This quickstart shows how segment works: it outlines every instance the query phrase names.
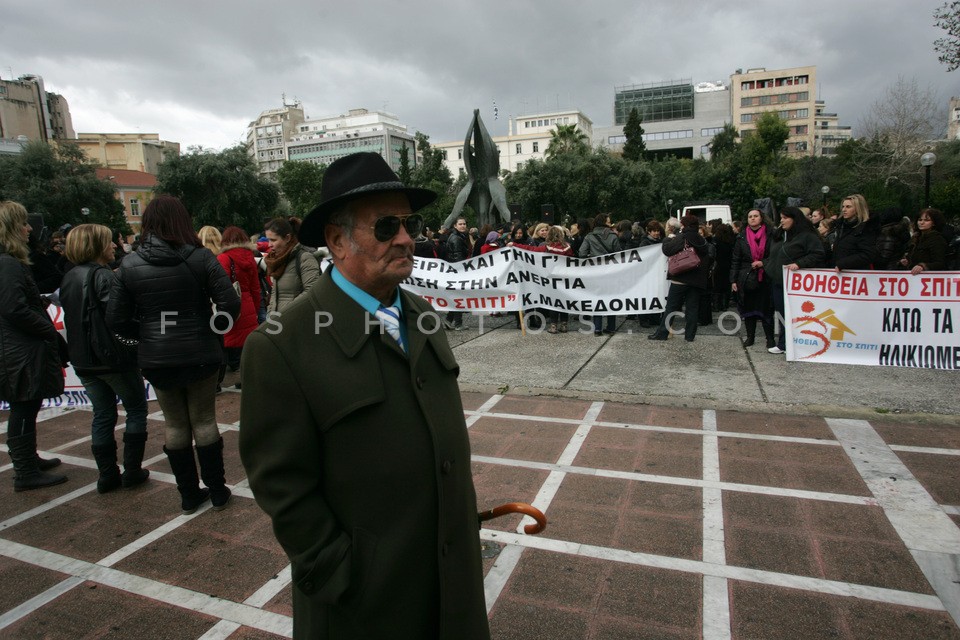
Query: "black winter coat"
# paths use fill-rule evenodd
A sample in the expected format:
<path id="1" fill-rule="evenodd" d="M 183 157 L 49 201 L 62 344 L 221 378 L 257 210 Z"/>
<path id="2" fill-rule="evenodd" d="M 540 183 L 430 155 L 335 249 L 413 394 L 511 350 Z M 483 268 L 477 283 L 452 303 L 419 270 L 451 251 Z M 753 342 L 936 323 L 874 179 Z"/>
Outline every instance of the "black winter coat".
<path id="1" fill-rule="evenodd" d="M 70 360 L 78 375 L 90 375 L 133 370 L 137 368 L 135 361 L 122 368 L 115 368 L 101 363 L 92 351 L 89 330 L 84 321 L 88 314 L 87 310 L 92 297 L 96 299 L 105 315 L 112 286 L 116 279 L 115 273 L 108 268 L 94 263 L 86 263 L 73 268 L 64 276 L 60 289 L 60 301 L 64 311 L 64 316 Z M 91 292 L 87 287 L 88 274 L 95 268 Z"/>
<path id="2" fill-rule="evenodd" d="M 60 361 L 59 336 L 47 313 L 29 267 L 7 253 L 0 246 L 0 401 L 19 401 L 34 400 L 59 396 L 64 392 L 64 376 Z"/>
<path id="3" fill-rule="evenodd" d="M 771 282 L 783 287 L 783 267 L 792 264 L 797 264 L 800 269 L 822 268 L 825 264 L 825 250 L 822 242 L 816 232 L 802 233 L 797 234 L 780 229 L 775 235 L 774 241 L 767 258 L 763 260 L 763 267 Z"/>
<path id="4" fill-rule="evenodd" d="M 906 257 L 908 261 L 908 269 L 921 264 L 925 270 L 947 270 L 947 261 L 948 245 L 942 233 L 935 229 L 932 229 L 915 235 L 910 244 Z"/>
<path id="5" fill-rule="evenodd" d="M 450 233 L 446 243 L 446 260 L 449 262 L 458 262 L 466 259 L 470 257 L 470 247 L 466 235 L 454 229 Z"/>
<path id="6" fill-rule="evenodd" d="M 672 282 L 696 287 L 700 289 L 709 289 L 711 285 L 710 277 L 711 263 L 708 244 L 705 238 L 699 234 L 699 230 L 694 227 L 688 227 L 674 237 L 665 239 L 662 245 L 662 252 L 668 257 L 678 253 L 683 250 L 686 244 L 690 245 L 701 259 L 701 264 L 695 269 L 673 276 L 668 275 L 668 279 Z"/>
<path id="7" fill-rule="evenodd" d="M 861 270 L 874 268 L 879 259 L 877 244 L 880 229 L 879 218 L 874 217 L 862 222 L 856 220 L 850 222 L 840 216 L 835 222 L 832 229 L 835 233 L 832 248 L 830 266 L 838 267 L 842 270 Z"/>
<path id="8" fill-rule="evenodd" d="M 904 255 L 910 242 L 911 236 L 909 225 L 901 221 L 884 225 L 880 229 L 877 245 L 878 253 L 877 269 L 894 270 L 900 269 L 899 261 Z"/>
<path id="9" fill-rule="evenodd" d="M 222 358 L 222 337 L 211 328 L 211 299 L 216 305 L 218 314 L 224 322 L 213 325 L 222 333 L 226 326 L 225 313 L 236 320 L 240 312 L 241 303 L 226 272 L 209 249 L 186 245 L 176 248 L 158 238 L 149 235 L 136 251 L 123 259 L 111 292 L 107 312 L 107 325 L 123 337 L 139 337 L 138 361 L 141 369 L 192 368 L 204 365 L 219 365 Z"/>

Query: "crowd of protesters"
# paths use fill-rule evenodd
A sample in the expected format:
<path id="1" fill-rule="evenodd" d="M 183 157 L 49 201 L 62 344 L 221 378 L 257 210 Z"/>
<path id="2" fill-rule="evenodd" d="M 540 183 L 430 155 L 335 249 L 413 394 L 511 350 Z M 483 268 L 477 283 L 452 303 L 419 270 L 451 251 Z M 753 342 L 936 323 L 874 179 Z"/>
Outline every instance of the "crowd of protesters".
<path id="1" fill-rule="evenodd" d="M 640 328 L 654 328 L 650 340 L 666 340 L 674 330 L 665 319 L 682 310 L 684 339 L 694 341 L 698 327 L 713 323 L 713 314 L 735 307 L 745 326 L 745 347 L 755 344 L 758 323 L 763 329 L 766 349 L 773 354 L 785 353 L 784 333 L 775 331 L 775 317 L 783 314 L 782 269 L 831 268 L 838 270 L 908 270 L 914 274 L 932 270 L 957 270 L 960 236 L 938 209 L 924 209 L 911 219 L 894 207 L 871 214 L 865 196 L 854 194 L 842 199 L 838 216 L 825 206 L 817 209 L 785 207 L 778 212 L 754 209 L 728 224 L 718 220 L 705 221 L 695 216 L 668 219 L 665 223 L 655 219 L 613 222 L 607 213 L 577 220 L 568 226 L 543 223 L 524 224 L 517 218 L 496 228 L 490 225 L 467 230 L 467 220 L 458 219 L 456 228 L 435 233 L 426 228 L 416 240 L 416 255 L 456 262 L 463 259 L 465 246 L 473 257 L 507 246 L 584 257 L 594 257 L 633 248 L 659 245 L 668 257 L 690 245 L 702 258 L 699 268 L 670 278 L 665 312 L 635 315 Z M 539 317 L 549 319 L 548 333 L 562 333 L 569 330 L 569 316 L 549 310 L 528 309 L 529 327 L 536 330 Z M 616 334 L 617 316 L 582 318 L 597 336 Z M 447 328 L 462 330 L 462 313 L 448 315 Z M 521 327 L 519 314 L 515 314 L 517 328 Z"/>
<path id="2" fill-rule="evenodd" d="M 66 476 L 51 472 L 61 461 L 37 456 L 36 421 L 43 399 L 60 395 L 64 388 L 62 368 L 71 361 L 92 403 L 91 447 L 99 473 L 97 491 L 104 493 L 145 483 L 150 473 L 141 467 L 147 430 L 144 378 L 152 384 L 165 417 L 164 449 L 180 493 L 182 512 L 191 513 L 209 499 L 215 509 L 225 508 L 230 496 L 224 475 L 221 439 L 215 417 L 215 399 L 227 369 L 237 370 L 246 337 L 273 312 L 281 312 L 318 281 L 323 254 L 298 242 L 299 218 L 274 218 L 252 236 L 238 226 L 193 228 L 190 214 L 175 197 L 158 196 L 145 208 L 140 236 L 128 244 L 122 235 L 98 224 L 66 225 L 51 234 L 42 217 L 13 202 L 0 202 L 0 399 L 11 405 L 6 436 L 17 492 L 66 482 Z M 661 222 L 655 219 L 613 222 L 607 213 L 577 220 L 569 225 L 512 222 L 469 229 L 465 217 L 436 234 L 426 227 L 415 240 L 415 255 L 455 262 L 507 247 L 567 256 L 593 257 L 656 244 L 668 256 L 690 247 L 701 259 L 696 269 L 670 277 L 665 311 L 634 316 L 641 327 L 652 328 L 650 340 L 666 340 L 675 330 L 669 320 L 682 310 L 684 340 L 695 341 L 698 327 L 712 322 L 712 313 L 728 311 L 734 303 L 745 327 L 744 347 L 754 346 L 759 323 L 769 353 L 783 354 L 786 336 L 774 319 L 783 313 L 783 269 L 902 270 L 912 273 L 958 269 L 958 234 L 938 209 L 925 208 L 911 219 L 892 207 L 873 214 L 862 194 L 843 198 L 838 216 L 824 206 L 813 211 L 789 206 L 775 213 L 752 209 L 730 224 L 689 215 Z M 550 334 L 569 332 L 570 316 L 560 311 L 527 309 L 530 329 L 539 315 Z M 599 337 L 617 332 L 617 316 L 580 318 Z M 68 339 L 55 330 L 44 307 L 52 301 L 63 306 Z M 115 439 L 118 396 L 126 412 L 122 457 Z M 444 325 L 449 329 L 463 329 L 463 313 L 450 313 Z M 513 313 L 520 329 L 523 316 Z"/>

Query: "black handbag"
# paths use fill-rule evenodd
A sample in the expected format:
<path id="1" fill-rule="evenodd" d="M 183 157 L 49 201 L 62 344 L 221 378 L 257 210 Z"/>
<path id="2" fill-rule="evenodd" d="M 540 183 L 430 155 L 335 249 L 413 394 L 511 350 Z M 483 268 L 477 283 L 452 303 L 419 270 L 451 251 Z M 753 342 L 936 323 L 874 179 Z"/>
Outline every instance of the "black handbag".
<path id="1" fill-rule="evenodd" d="M 139 342 L 133 339 L 123 338 L 113 333 L 106 324 L 104 313 L 94 287 L 94 278 L 97 270 L 103 268 L 98 266 L 90 269 L 86 279 L 86 290 L 88 297 L 88 302 L 83 319 L 85 334 L 89 336 L 90 346 L 92 354 L 102 365 L 117 368 L 121 368 L 137 364 L 137 350 Z"/>

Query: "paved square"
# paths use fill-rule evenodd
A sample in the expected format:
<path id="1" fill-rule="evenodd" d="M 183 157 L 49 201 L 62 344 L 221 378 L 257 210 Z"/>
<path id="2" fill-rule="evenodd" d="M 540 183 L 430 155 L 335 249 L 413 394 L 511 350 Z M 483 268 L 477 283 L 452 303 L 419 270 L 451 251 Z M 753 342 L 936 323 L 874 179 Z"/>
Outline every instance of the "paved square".
<path id="1" fill-rule="evenodd" d="M 952 425 L 773 414 L 469 391 L 462 394 L 472 444 L 474 480 L 481 510 L 512 501 L 530 502 L 547 513 L 549 528 L 537 537 L 521 533 L 529 519 L 516 515 L 485 522 L 481 530 L 488 611 L 494 639 L 665 638 L 719 640 L 757 638 L 960 639 L 960 586 L 956 572 L 960 555 L 960 429 Z M 273 537 L 268 519 L 253 502 L 237 452 L 240 392 L 230 389 L 218 396 L 218 419 L 225 442 L 225 466 L 235 497 L 226 511 L 179 515 L 177 494 L 162 449 L 163 415 L 152 402 L 146 463 L 152 480 L 132 491 L 96 494 L 96 468 L 89 450 L 89 410 L 45 410 L 39 428 L 40 449 L 63 458 L 68 483 L 45 490 L 14 494 L 10 464 L 0 466 L 0 628 L 0 638 L 79 638 L 262 639 L 291 636 L 290 564 Z"/>

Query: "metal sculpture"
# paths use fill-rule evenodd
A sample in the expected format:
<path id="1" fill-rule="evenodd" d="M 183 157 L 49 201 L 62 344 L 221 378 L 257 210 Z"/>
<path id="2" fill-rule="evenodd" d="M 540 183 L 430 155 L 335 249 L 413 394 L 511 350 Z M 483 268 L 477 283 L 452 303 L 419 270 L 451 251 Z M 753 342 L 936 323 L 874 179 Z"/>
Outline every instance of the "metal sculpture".
<path id="1" fill-rule="evenodd" d="M 475 109 L 473 118 L 466 135 L 463 150 L 463 157 L 468 181 L 458 195 L 451 213 L 444 222 L 444 227 L 452 227 L 456 220 L 460 216 L 465 205 L 469 204 L 477 214 L 479 227 L 489 223 L 495 227 L 501 222 L 509 222 L 510 213 L 506 200 L 505 190 L 499 179 L 499 155 L 497 147 L 483 124 L 479 114 L 479 109 Z"/>

